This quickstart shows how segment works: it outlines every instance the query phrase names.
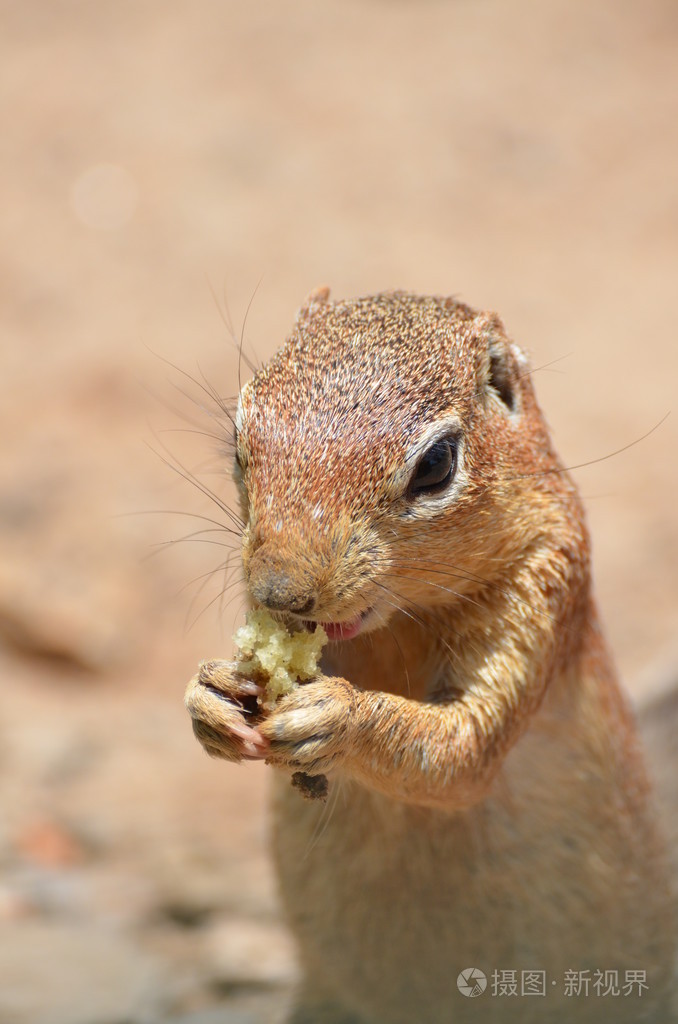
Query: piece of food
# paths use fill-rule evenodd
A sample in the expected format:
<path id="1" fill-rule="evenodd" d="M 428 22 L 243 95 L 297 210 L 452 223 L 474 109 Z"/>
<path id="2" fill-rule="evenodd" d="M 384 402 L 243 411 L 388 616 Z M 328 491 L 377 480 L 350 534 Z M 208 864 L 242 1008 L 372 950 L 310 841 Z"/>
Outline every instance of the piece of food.
<path id="1" fill-rule="evenodd" d="M 272 710 L 279 698 L 297 686 L 299 682 L 308 680 L 319 674 L 318 664 L 322 648 L 327 641 L 327 635 L 321 626 L 317 625 L 313 633 L 303 629 L 292 632 L 278 622 L 265 609 L 247 612 L 245 625 L 237 630 L 233 638 L 236 649 L 236 669 L 239 673 L 265 685 L 265 695 L 258 700 L 263 710 Z"/>
<path id="2" fill-rule="evenodd" d="M 291 631 L 277 621 L 264 609 L 247 612 L 245 625 L 236 631 L 233 638 L 236 649 L 236 670 L 242 675 L 264 685 L 264 695 L 258 698 L 258 702 L 264 711 L 273 710 L 278 699 L 295 688 L 299 683 L 315 677 L 319 672 L 318 664 L 322 648 L 328 639 L 324 629 L 318 624 L 313 633 L 304 629 Z M 324 775 L 313 776 L 301 771 L 293 773 L 292 783 L 307 799 L 326 800 L 329 783 Z"/>

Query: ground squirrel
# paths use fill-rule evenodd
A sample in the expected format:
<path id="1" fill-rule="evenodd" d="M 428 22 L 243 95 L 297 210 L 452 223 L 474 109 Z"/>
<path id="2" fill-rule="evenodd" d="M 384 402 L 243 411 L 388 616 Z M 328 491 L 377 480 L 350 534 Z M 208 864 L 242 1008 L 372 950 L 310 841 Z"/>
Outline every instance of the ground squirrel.
<path id="1" fill-rule="evenodd" d="M 236 473 L 242 501 L 244 573 L 250 599 L 289 620 L 322 624 L 330 638 L 319 677 L 288 694 L 270 714 L 251 713 L 256 686 L 238 677 L 227 663 L 209 663 L 189 688 L 187 702 L 196 733 L 209 753 L 234 761 L 263 758 L 275 767 L 274 846 L 284 907 L 298 943 L 303 979 L 290 1020 L 296 1024 L 454 1024 L 461 1021 L 668 1021 L 675 932 L 669 878 L 632 719 L 617 684 L 591 595 L 589 539 L 578 492 L 556 455 L 535 397 L 528 361 L 494 314 L 477 313 L 457 300 L 393 293 L 333 303 L 325 288 L 311 295 L 283 349 L 242 389 L 236 420 Z M 309 801 L 289 785 L 289 774 L 300 771 L 328 776 L 328 803 Z M 456 982 L 469 967 L 485 972 L 488 988 L 479 998 L 467 998 Z"/>

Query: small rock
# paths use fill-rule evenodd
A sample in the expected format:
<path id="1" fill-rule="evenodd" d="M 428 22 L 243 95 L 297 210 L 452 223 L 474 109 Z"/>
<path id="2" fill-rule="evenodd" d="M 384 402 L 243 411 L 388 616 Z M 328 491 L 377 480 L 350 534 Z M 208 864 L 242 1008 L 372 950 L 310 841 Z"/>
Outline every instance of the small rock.
<path id="1" fill-rule="evenodd" d="M 167 999 L 170 984 L 157 962 L 134 943 L 120 936 L 89 927 L 77 927 L 50 922 L 20 921 L 4 927 L 0 944 L 0 1020 L 20 1024 L 118 1024 L 122 1021 L 145 1021 L 161 1015 Z"/>
<path id="2" fill-rule="evenodd" d="M 225 910 L 234 913 L 236 917 L 271 917 L 276 911 L 275 883 L 269 858 L 262 853 L 251 852 L 247 861 L 236 858 L 228 859 L 224 856 L 183 844 L 176 844 L 164 855 L 159 855 L 155 867 L 155 883 L 160 904 L 169 918 L 184 925 L 198 924 L 208 919 L 215 913 L 225 915 Z"/>
<path id="3" fill-rule="evenodd" d="M 293 943 L 286 929 L 280 923 L 254 921 L 247 918 L 228 917 L 215 922 L 206 934 L 206 952 L 209 959 L 210 973 L 215 984 L 225 989 L 243 987 L 285 986 L 295 982 L 297 974 Z"/>
<path id="4" fill-rule="evenodd" d="M 250 993 L 230 996 L 219 1006 L 193 1011 L 180 1016 L 163 1019 L 162 1024 L 283 1024 L 288 1018 L 290 998 L 274 990 L 264 992 Z"/>
<path id="5" fill-rule="evenodd" d="M 76 835 L 62 823 L 44 817 L 27 822 L 16 839 L 16 846 L 27 861 L 47 867 L 68 867 L 82 863 L 86 858 L 86 851 L 84 845 Z"/>
<path id="6" fill-rule="evenodd" d="M 32 908 L 20 892 L 10 885 L 3 883 L 0 886 L 0 929 L 4 921 L 5 922 L 17 920 L 28 915 L 32 912 Z"/>

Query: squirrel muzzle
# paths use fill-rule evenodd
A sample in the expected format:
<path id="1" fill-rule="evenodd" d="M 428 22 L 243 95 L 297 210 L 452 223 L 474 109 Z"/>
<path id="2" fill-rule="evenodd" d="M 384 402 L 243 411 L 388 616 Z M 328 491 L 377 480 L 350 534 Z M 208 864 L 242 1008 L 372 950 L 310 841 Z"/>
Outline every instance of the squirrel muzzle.
<path id="1" fill-rule="evenodd" d="M 253 552 L 246 563 L 246 576 L 249 593 L 255 602 L 273 612 L 288 612 L 298 615 L 311 615 L 317 606 L 318 596 L 312 573 L 299 567 L 300 558 L 287 558 L 282 554 L 273 550 L 271 543 L 263 543 Z"/>

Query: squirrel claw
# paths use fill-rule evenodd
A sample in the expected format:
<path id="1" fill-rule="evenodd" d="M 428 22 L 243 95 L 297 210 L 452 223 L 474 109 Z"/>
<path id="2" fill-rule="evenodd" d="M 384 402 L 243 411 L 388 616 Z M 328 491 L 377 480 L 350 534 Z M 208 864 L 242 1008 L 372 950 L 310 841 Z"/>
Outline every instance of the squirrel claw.
<path id="1" fill-rule="evenodd" d="M 185 696 L 185 705 L 193 720 L 194 733 L 208 754 L 235 762 L 243 760 L 262 760 L 268 755 L 269 743 L 245 719 L 243 681 L 227 662 L 208 662 L 201 665 L 197 676 L 192 679 L 187 688 Z"/>
<path id="2" fill-rule="evenodd" d="M 297 688 L 280 700 L 278 705 L 257 727 L 257 731 L 268 743 L 267 762 L 277 766 L 295 770 L 312 771 L 314 775 L 324 773 L 342 759 L 351 722 L 354 703 L 352 687 L 345 680 L 321 677 Z"/>

